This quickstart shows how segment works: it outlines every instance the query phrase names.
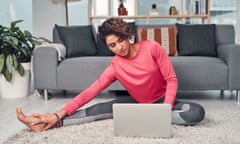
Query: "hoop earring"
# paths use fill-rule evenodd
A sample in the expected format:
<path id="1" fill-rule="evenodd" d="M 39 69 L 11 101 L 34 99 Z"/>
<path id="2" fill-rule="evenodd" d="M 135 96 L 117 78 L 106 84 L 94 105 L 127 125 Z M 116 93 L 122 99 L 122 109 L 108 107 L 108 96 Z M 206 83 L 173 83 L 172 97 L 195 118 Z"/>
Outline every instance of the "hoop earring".
<path id="1" fill-rule="evenodd" d="M 130 39 L 129 37 L 129 43 L 132 44 L 134 43 L 134 37 L 133 35 Z"/>

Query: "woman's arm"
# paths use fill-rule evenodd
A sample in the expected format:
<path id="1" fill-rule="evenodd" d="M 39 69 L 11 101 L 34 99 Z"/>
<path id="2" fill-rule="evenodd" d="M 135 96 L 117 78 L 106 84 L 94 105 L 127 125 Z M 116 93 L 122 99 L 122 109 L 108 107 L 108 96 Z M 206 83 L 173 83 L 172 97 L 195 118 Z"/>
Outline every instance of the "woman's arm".
<path id="1" fill-rule="evenodd" d="M 102 91 L 116 80 L 115 75 L 114 69 L 113 69 L 111 65 L 110 66 L 106 68 L 106 69 L 100 77 L 89 87 L 83 91 L 73 99 L 67 104 L 62 108 L 66 111 L 67 115 L 72 115 L 75 111 L 94 98 Z"/>
<path id="2" fill-rule="evenodd" d="M 57 122 L 61 120 L 63 118 L 68 115 L 72 115 L 75 111 L 88 102 L 98 95 L 98 94 L 116 80 L 115 77 L 113 68 L 110 65 L 103 73 L 93 84 L 78 95 L 68 103 L 61 109 L 55 113 L 53 114 L 34 114 L 31 116 L 35 116 L 33 117 L 38 118 L 32 125 L 46 124 L 45 125 L 43 129 L 44 130 L 46 130 L 55 126 Z"/>
<path id="3" fill-rule="evenodd" d="M 178 80 L 173 66 L 170 60 L 168 55 L 167 54 L 161 46 L 161 45 L 154 41 L 152 43 L 153 46 L 151 50 L 153 58 L 154 58 L 163 76 L 165 81 L 166 81 L 167 86 L 166 88 L 165 99 L 164 103 L 167 103 L 172 105 L 172 109 L 174 106 L 174 104 L 178 87 Z"/>

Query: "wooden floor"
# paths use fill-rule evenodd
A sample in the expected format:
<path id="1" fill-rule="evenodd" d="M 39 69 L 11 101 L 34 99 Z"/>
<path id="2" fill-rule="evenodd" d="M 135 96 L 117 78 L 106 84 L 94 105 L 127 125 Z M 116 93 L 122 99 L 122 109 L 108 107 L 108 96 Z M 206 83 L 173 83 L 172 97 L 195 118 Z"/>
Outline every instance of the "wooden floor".
<path id="1" fill-rule="evenodd" d="M 31 95 L 27 97 L 23 98 L 12 99 L 0 98 L 0 116 L 1 120 L 0 127 L 0 143 L 5 142 L 8 137 L 13 135 L 20 131 L 22 129 L 26 127 L 18 121 L 15 115 L 15 111 L 16 107 L 22 107 L 23 111 L 27 114 L 36 113 L 51 113 L 56 111 L 62 107 L 75 96 L 76 96 L 78 92 L 67 92 L 67 94 L 63 95 L 63 93 L 59 92 L 51 92 L 52 95 L 48 101 L 44 101 L 43 97 L 41 97 L 34 95 L 34 92 L 35 91 L 31 90 Z M 224 101 L 231 101 L 236 104 L 235 97 L 235 93 L 234 93 L 230 91 L 225 91 L 224 94 L 224 98 L 219 95 L 221 95 L 220 91 L 194 91 L 192 92 L 178 92 L 178 93 L 177 97 L 183 99 L 195 99 L 193 100 L 202 99 L 214 99 Z M 126 97 L 126 92 L 125 94 L 119 93 L 109 93 L 105 92 L 97 97 L 88 104 L 85 107 L 95 103 L 110 100 L 119 96 L 123 96 L 124 94 Z"/>

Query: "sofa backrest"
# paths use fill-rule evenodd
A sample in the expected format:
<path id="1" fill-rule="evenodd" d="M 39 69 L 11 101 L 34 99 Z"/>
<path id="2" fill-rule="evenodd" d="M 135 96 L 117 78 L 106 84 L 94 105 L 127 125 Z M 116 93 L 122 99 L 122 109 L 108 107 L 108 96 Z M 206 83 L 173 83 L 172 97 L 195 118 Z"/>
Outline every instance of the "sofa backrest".
<path id="1" fill-rule="evenodd" d="M 230 44 L 235 43 L 235 33 L 233 25 L 216 25 L 216 42 L 218 45 L 223 44 Z"/>

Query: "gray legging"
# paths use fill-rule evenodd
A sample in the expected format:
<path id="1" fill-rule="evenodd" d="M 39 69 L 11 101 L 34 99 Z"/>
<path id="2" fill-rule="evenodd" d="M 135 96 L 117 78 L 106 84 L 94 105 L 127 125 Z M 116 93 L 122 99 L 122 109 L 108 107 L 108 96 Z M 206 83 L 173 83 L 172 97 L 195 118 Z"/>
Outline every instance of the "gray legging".
<path id="1" fill-rule="evenodd" d="M 81 124 L 94 121 L 106 119 L 109 119 L 113 117 L 112 112 L 112 104 L 115 103 L 136 103 L 133 99 L 129 98 L 120 99 L 122 98 L 118 99 L 115 99 L 111 101 L 96 104 L 85 109 L 83 109 L 79 110 L 72 115 L 73 116 L 65 117 L 63 120 L 63 126 L 74 125 Z M 175 103 L 174 108 L 172 112 L 172 124 L 183 125 L 193 125 L 203 120 L 205 115 L 205 112 L 202 106 L 196 103 L 179 101 L 176 100 Z M 161 103 L 165 100 L 163 99 L 162 99 L 154 103 Z"/>

